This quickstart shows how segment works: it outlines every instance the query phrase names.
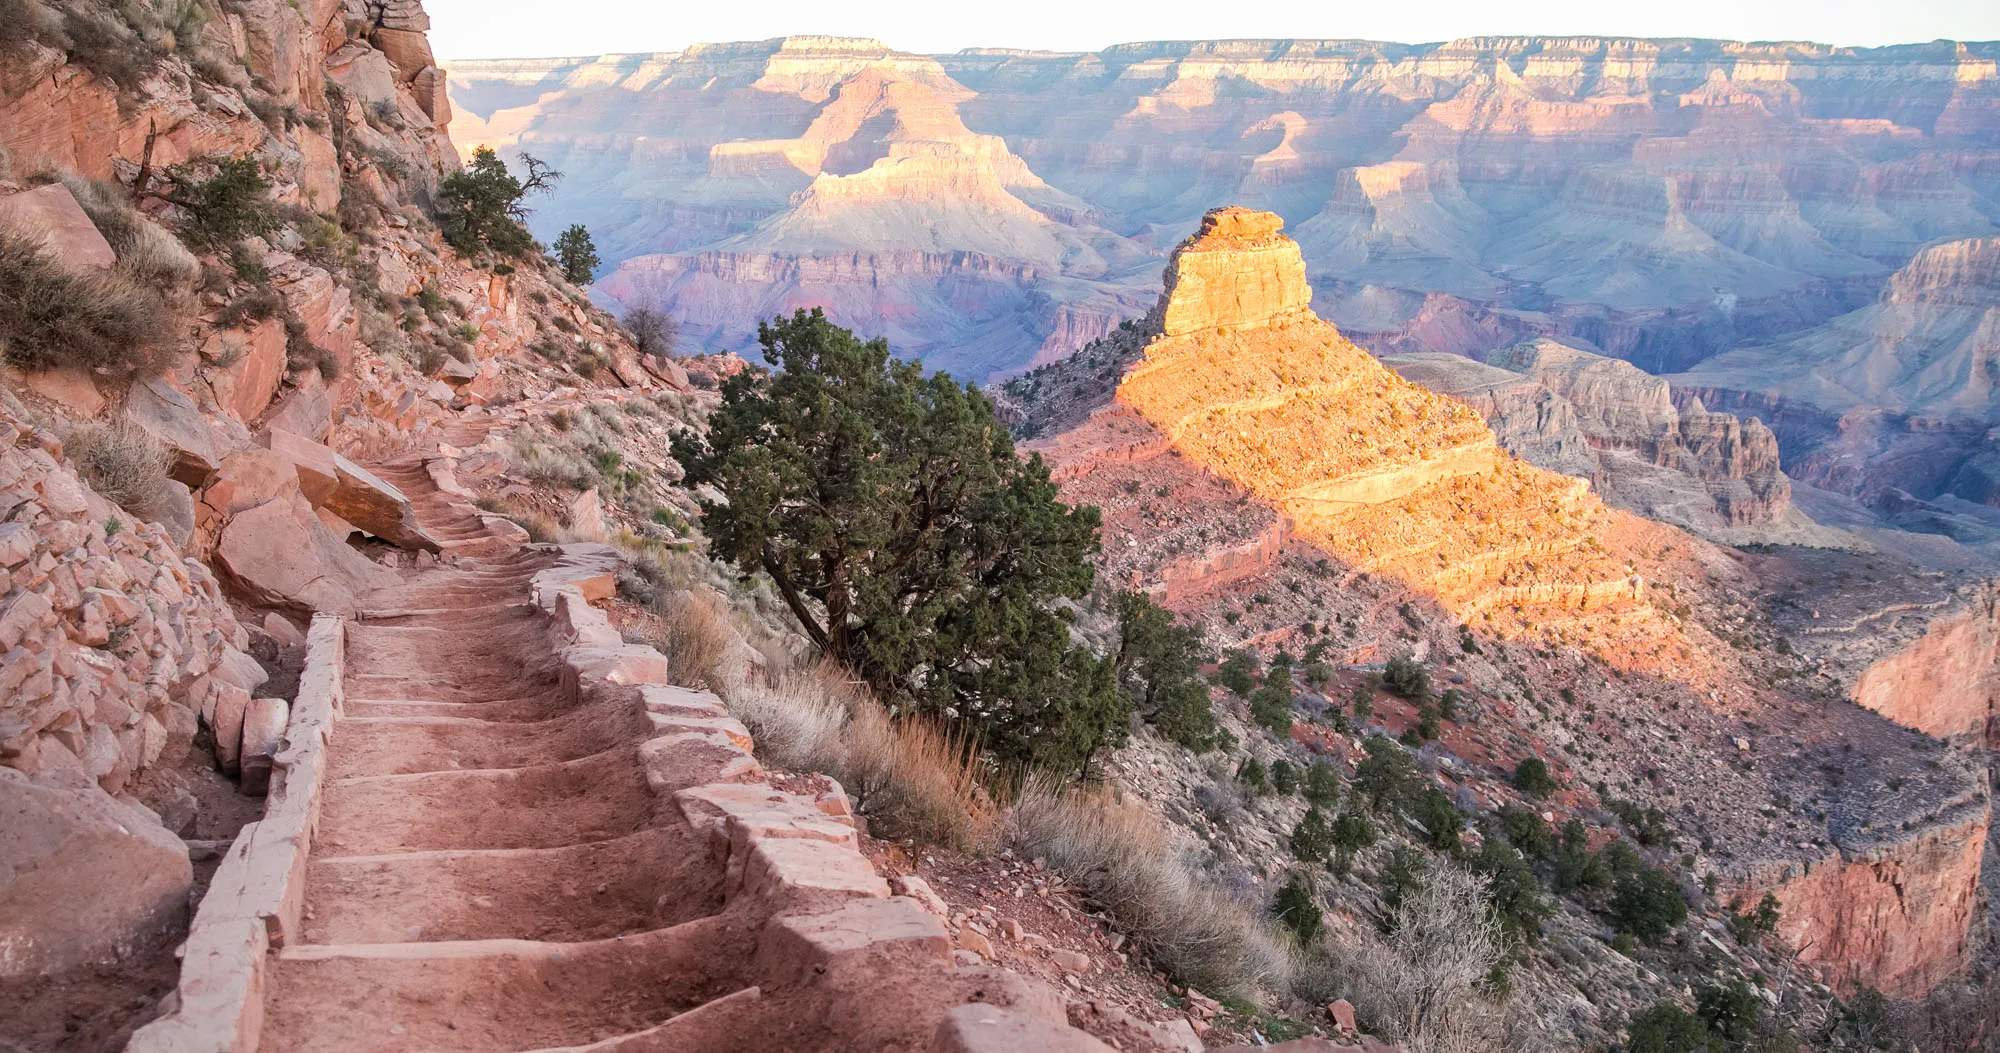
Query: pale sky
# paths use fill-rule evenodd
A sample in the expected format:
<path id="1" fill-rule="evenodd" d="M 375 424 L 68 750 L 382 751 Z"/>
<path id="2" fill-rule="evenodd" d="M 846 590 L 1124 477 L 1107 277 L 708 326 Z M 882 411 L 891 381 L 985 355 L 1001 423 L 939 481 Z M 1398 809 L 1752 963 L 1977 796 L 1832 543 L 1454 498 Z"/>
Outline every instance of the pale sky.
<path id="1" fill-rule="evenodd" d="M 2000 0 L 1656 0 L 1618 3 L 1607 0 L 1320 0 L 1308 3 L 1279 0 L 1159 0 L 1117 3 L 1070 0 L 717 0 L 664 3 L 636 0 L 427 0 L 434 51 L 445 59 L 571 55 L 677 50 L 691 43 L 762 39 L 798 33 L 875 37 L 900 50 L 938 54 L 976 46 L 1082 51 L 1133 41 L 1235 38 L 1352 38 L 1413 43 L 1491 35 L 1584 35 L 1810 41 L 1865 46 L 1946 39 L 2000 40 Z"/>

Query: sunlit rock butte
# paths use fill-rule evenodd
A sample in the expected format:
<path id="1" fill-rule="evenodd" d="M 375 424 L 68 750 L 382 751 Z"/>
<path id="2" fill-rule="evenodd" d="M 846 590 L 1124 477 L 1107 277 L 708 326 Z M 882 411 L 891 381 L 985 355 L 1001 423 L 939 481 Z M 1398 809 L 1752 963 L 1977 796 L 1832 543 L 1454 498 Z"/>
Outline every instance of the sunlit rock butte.
<path id="1" fill-rule="evenodd" d="M 1642 580 L 1602 545 L 1612 516 L 1580 480 L 1538 469 L 1500 449 L 1489 426 L 1469 407 L 1404 380 L 1312 313 L 1297 245 L 1281 233 L 1282 219 L 1275 214 L 1231 207 L 1208 212 L 1198 232 L 1174 251 L 1150 324 L 1158 334 L 1119 386 L 1117 398 L 1161 431 L 1184 457 L 1275 505 L 1302 536 L 1361 569 L 1392 574 L 1434 593 L 1463 616 L 1500 608 L 1628 606 L 1644 592 Z"/>

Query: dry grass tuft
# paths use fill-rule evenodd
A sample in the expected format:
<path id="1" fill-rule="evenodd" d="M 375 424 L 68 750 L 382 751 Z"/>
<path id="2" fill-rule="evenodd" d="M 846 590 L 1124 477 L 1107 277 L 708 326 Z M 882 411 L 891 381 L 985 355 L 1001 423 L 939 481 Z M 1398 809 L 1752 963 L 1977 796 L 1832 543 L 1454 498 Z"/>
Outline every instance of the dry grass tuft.
<path id="1" fill-rule="evenodd" d="M 101 496 L 136 515 L 150 518 L 157 513 L 166 488 L 173 457 L 165 447 L 142 430 L 123 422 L 112 423 L 92 421 L 70 425 L 61 432 L 67 460 Z"/>
<path id="2" fill-rule="evenodd" d="M 881 834 L 963 849 L 979 843 L 991 825 L 993 806 L 981 783 L 983 772 L 973 743 L 935 723 L 917 718 L 894 719 L 867 691 L 835 665 L 824 663 L 809 669 L 788 671 L 772 686 L 747 686 L 730 695 L 730 710 L 752 730 L 759 752 L 774 765 L 824 773 L 841 782 Z"/>
<path id="3" fill-rule="evenodd" d="M 653 603 L 654 618 L 645 629 L 647 642 L 667 658 L 674 681 L 682 686 L 707 689 L 725 698 L 733 695 L 740 679 L 741 662 L 735 661 L 738 635 L 711 595 L 688 589 L 662 594 Z"/>
<path id="4" fill-rule="evenodd" d="M 86 369 L 101 367 L 115 373 L 127 373 L 149 362 L 151 352 L 173 339 L 170 309 L 158 293 L 120 271 L 78 272 L 67 269 L 36 241 L 0 234 L 0 339 L 6 363 L 25 370 L 71 367 Z"/>
<path id="5" fill-rule="evenodd" d="M 1043 859 L 1111 913 L 1153 961 L 1184 982 L 1215 995 L 1255 999 L 1262 990 L 1283 988 L 1293 966 L 1284 944 L 1256 908 L 1235 899 L 1184 861 L 1156 818 L 1136 803 L 1122 801 L 1108 789 L 1059 792 L 1038 785 L 1022 795 L 1008 816 L 1009 837 L 1020 854 Z"/>
<path id="6" fill-rule="evenodd" d="M 73 173 L 62 173 L 58 178 L 111 246 L 123 270 L 170 295 L 185 294 L 201 279 L 201 263 L 171 233 L 138 213 L 129 202 L 126 191 L 121 186 L 91 180 Z"/>

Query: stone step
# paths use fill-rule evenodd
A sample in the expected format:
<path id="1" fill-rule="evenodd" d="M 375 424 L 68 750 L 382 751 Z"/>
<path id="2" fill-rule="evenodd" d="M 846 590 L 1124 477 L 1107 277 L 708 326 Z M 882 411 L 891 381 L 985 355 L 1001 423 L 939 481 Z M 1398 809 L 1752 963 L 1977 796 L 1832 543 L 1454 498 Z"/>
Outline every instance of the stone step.
<path id="1" fill-rule="evenodd" d="M 552 686 L 541 693 L 476 702 L 411 699 L 377 699 L 350 695 L 345 703 L 345 711 L 348 717 L 403 717 L 448 716 L 477 719 L 495 723 L 536 722 L 548 719 L 567 711 L 568 703 L 558 686 Z"/>
<path id="2" fill-rule="evenodd" d="M 503 938 L 555 941 L 591 940 L 668 927 L 710 915 L 721 909 L 721 874 L 686 825 L 643 830 L 619 838 L 557 848 L 431 851 L 358 856 L 315 855 L 307 868 L 303 942 L 318 944 L 477 940 Z"/>
<path id="3" fill-rule="evenodd" d="M 753 951 L 756 932 L 736 929 L 727 916 L 714 916 L 667 929 L 577 944 L 517 940 L 293 946 L 278 953 L 272 964 L 261 1050 L 273 1053 L 507 1053 L 527 1049 L 583 1045 L 651 1028 L 745 986 L 736 978 Z"/>
<path id="4" fill-rule="evenodd" d="M 407 675 L 388 673 L 349 673 L 344 681 L 348 695 L 388 701 L 411 700 L 481 703 L 518 697 L 524 693 L 553 683 L 553 676 L 545 674 L 531 678 L 496 670 L 482 674 L 417 671 Z"/>
<path id="5" fill-rule="evenodd" d="M 343 855 L 451 849 L 560 847 L 619 837 L 651 825 L 653 805 L 635 746 L 624 745 L 585 758 L 529 767 L 353 777 L 327 783 L 316 849 Z"/>
<path id="6" fill-rule="evenodd" d="M 419 715 L 373 716 L 350 712 L 339 724 L 340 748 L 335 753 L 329 775 L 334 778 L 474 769 L 506 769 L 582 758 L 643 737 L 646 728 L 642 712 L 630 705 L 579 709 L 537 721 L 494 721 L 466 715 Z"/>
<path id="7" fill-rule="evenodd" d="M 659 1026 L 639 1032 L 612 1037 L 581 1046 L 547 1047 L 526 1053 L 681 1053 L 685 1051 L 722 1050 L 739 1045 L 761 1013 L 769 1009 L 758 987 L 748 987 L 720 997 L 674 1017 Z"/>

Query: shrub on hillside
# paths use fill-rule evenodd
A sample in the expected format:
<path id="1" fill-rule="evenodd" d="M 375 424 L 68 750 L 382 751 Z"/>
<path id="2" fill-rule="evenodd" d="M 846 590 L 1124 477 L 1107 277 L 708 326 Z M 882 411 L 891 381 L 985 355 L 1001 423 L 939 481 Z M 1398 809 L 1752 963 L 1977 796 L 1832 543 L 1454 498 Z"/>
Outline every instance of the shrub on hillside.
<path id="1" fill-rule="evenodd" d="M 1670 875 L 1659 869 L 1642 867 L 1635 872 L 1620 877 L 1614 886 L 1610 909 L 1610 917 L 1616 929 L 1649 944 L 1660 943 L 1687 919 L 1687 906 L 1678 885 Z"/>
<path id="2" fill-rule="evenodd" d="M 1154 963 L 1181 981 L 1217 996 L 1248 997 L 1288 980 L 1291 957 L 1258 912 L 1233 898 L 1191 868 L 1178 853 L 1159 824 L 1142 806 L 1118 800 L 1110 791 L 1057 793 L 1039 786 L 1023 796 L 1009 814 L 1009 835 L 1020 858 L 1042 858 L 1115 918 Z"/>
<path id="3" fill-rule="evenodd" d="M 1417 701 L 1428 699 L 1430 692 L 1430 679 L 1428 669 L 1421 663 L 1408 656 L 1399 656 L 1389 659 L 1382 674 L 1382 687 L 1405 700 Z"/>
<path id="4" fill-rule="evenodd" d="M 841 782 L 880 833 L 964 850 L 975 842 L 991 810 L 980 784 L 980 769 L 972 746 L 934 722 L 917 719 L 894 720 L 860 683 L 829 662 L 809 669 L 788 671 L 770 686 L 744 685 L 727 696 L 730 709 L 752 731 L 758 753 L 769 762 L 795 770 L 823 772 Z"/>
<path id="5" fill-rule="evenodd" d="M 123 187 L 66 173 L 59 178 L 112 248 L 121 267 L 135 277 L 165 292 L 190 290 L 201 277 L 201 263 L 171 234 L 134 210 Z"/>
<path id="6" fill-rule="evenodd" d="M 1324 912 L 1314 901 L 1310 885 L 1300 874 L 1294 873 L 1274 897 L 1271 914 L 1303 945 L 1312 945 L 1319 937 L 1322 929 Z"/>
<path id="7" fill-rule="evenodd" d="M 258 159 L 248 155 L 207 161 L 215 170 L 214 174 L 197 180 L 194 173 L 207 165 L 183 165 L 169 173 L 174 188 L 158 196 L 184 209 L 191 217 L 180 233 L 186 242 L 206 249 L 221 249 L 248 237 L 271 233 L 281 222 L 270 194 L 272 184 Z"/>
<path id="8" fill-rule="evenodd" d="M 1628 1025 L 1626 1053 L 1721 1053 L 1726 1047 L 1720 1035 L 1713 1034 L 1703 1020 L 1670 1002 L 1661 1002 L 1633 1016 Z"/>
<path id="9" fill-rule="evenodd" d="M 173 461 L 171 453 L 153 437 L 130 424 L 90 421 L 67 426 L 62 433 L 66 458 L 99 495 L 136 515 L 153 519 L 160 511 Z"/>
<path id="10" fill-rule="evenodd" d="M 153 351 L 172 339 L 171 312 L 158 293 L 117 270 L 84 272 L 71 271 L 34 241 L 0 234 L 0 352 L 7 364 L 26 370 L 68 367 L 126 373 L 145 364 Z"/>
<path id="11" fill-rule="evenodd" d="M 1534 797 L 1541 797 L 1553 792 L 1558 788 L 1558 784 L 1549 772 L 1546 762 L 1541 757 L 1530 757 L 1523 760 L 1518 764 L 1513 777 L 1513 786 L 1522 792 Z"/>
<path id="12" fill-rule="evenodd" d="M 1155 725 L 1164 736 L 1200 753 L 1214 747 L 1218 738 L 1207 686 L 1199 679 L 1199 668 L 1207 655 L 1200 628 L 1177 623 L 1172 613 L 1154 603 L 1144 592 L 1120 592 L 1114 600 L 1120 629 L 1113 656 L 1119 682 L 1137 714 Z"/>
<path id="13" fill-rule="evenodd" d="M 1502 955 L 1502 935 L 1488 904 L 1488 881 L 1448 865 L 1437 865 L 1419 874 L 1392 911 L 1389 937 L 1379 940 L 1361 937 L 1336 948 L 1332 957 L 1344 974 L 1343 986 L 1369 1033 L 1399 1040 L 1409 1053 L 1477 1053 L 1504 1048 L 1504 1015 L 1484 989 Z"/>
<path id="14" fill-rule="evenodd" d="M 553 251 L 558 261 L 565 280 L 574 285 L 588 285 L 593 279 L 595 270 L 601 262 L 587 228 L 580 224 L 574 224 L 559 235 L 553 246 Z"/>

